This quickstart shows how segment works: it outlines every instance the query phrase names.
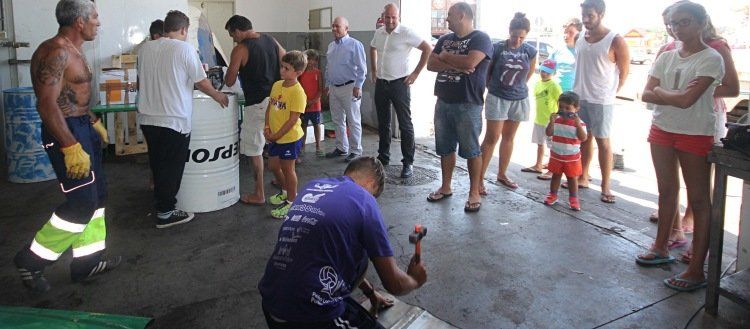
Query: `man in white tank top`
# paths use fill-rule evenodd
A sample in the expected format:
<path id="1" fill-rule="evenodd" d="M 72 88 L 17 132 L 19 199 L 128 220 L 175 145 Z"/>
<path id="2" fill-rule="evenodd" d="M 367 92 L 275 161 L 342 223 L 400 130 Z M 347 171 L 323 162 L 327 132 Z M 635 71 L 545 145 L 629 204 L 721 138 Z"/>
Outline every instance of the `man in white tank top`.
<path id="1" fill-rule="evenodd" d="M 575 46 L 576 52 L 576 72 L 573 90 L 580 96 L 580 108 L 579 115 L 586 124 L 589 130 L 588 138 L 581 146 L 583 173 L 579 178 L 579 187 L 588 187 L 589 181 L 589 166 L 593 158 L 593 143 L 592 136 L 596 139 L 602 178 L 601 191 L 601 201 L 607 203 L 614 203 L 615 198 L 610 189 L 610 178 L 613 162 L 609 136 L 612 122 L 612 114 L 616 93 L 623 85 L 628 75 L 630 58 L 624 38 L 602 25 L 605 9 L 604 0 L 586 0 L 581 4 L 582 12 L 582 22 L 586 29 L 585 36 L 578 39 Z"/>

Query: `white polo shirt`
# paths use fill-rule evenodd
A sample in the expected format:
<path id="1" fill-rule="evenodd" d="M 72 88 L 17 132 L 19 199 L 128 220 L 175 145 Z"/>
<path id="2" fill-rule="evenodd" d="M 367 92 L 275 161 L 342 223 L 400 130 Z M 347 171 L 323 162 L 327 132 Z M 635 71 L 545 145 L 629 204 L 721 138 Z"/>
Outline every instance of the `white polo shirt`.
<path id="1" fill-rule="evenodd" d="M 400 24 L 389 34 L 386 31 L 384 26 L 376 30 L 370 46 L 377 49 L 377 78 L 389 81 L 405 77 L 410 74 L 409 67 L 409 54 L 412 48 L 416 48 L 424 41 L 414 31 Z"/>
<path id="2" fill-rule="evenodd" d="M 139 85 L 138 108 L 140 124 L 169 128 L 183 134 L 191 133 L 192 119 L 192 105 L 194 84 L 206 78 L 206 74 L 202 67 L 196 49 L 189 43 L 175 39 L 161 38 L 162 39 L 147 42 L 141 47 L 138 53 L 138 69 Z"/>

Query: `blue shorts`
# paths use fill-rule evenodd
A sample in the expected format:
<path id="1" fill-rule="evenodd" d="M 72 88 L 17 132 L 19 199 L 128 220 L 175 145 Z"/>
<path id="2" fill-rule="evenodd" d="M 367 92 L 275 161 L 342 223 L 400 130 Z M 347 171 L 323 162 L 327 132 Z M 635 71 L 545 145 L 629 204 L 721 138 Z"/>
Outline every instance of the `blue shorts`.
<path id="1" fill-rule="evenodd" d="M 288 143 L 283 143 L 281 144 L 273 142 L 268 145 L 268 153 L 269 157 L 278 157 L 282 160 L 293 160 L 297 159 L 300 152 L 302 143 L 302 139 L 298 140 L 299 141 Z"/>
<path id="2" fill-rule="evenodd" d="M 313 125 L 319 125 L 321 122 L 321 112 L 317 111 L 319 112 L 307 112 L 303 113 L 300 117 L 302 126 L 308 126 L 308 122 L 312 124 Z"/>
<path id="3" fill-rule="evenodd" d="M 582 121 L 586 123 L 587 128 L 595 138 L 609 138 L 613 117 L 613 105 L 605 105 L 592 103 L 582 100 L 579 101 L 580 108 L 578 114 Z"/>
<path id="4" fill-rule="evenodd" d="M 483 106 L 478 104 L 466 103 L 462 103 L 450 104 L 438 99 L 436 103 L 434 118 L 436 153 L 441 156 L 448 155 L 456 151 L 456 146 L 458 143 L 458 155 L 465 159 L 474 158 L 481 155 L 479 140 L 479 136 L 483 127 L 482 112 Z"/>

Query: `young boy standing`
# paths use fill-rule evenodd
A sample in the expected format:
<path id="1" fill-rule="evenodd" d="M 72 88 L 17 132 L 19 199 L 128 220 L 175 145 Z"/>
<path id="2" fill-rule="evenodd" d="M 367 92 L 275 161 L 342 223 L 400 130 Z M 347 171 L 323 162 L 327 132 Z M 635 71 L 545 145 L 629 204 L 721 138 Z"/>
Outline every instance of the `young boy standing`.
<path id="1" fill-rule="evenodd" d="M 321 130 L 320 126 L 321 120 L 321 98 L 323 87 L 323 83 L 320 70 L 318 69 L 319 57 L 319 53 L 313 49 L 309 49 L 304 52 L 307 58 L 307 66 L 305 70 L 298 79 L 307 97 L 305 113 L 301 115 L 301 127 L 304 133 L 303 137 L 302 152 L 304 152 L 304 146 L 306 139 L 306 135 L 308 123 L 312 124 L 315 138 L 316 155 L 320 157 L 325 157 L 325 152 L 320 148 L 321 134 Z"/>
<path id="2" fill-rule="evenodd" d="M 570 209 L 580 210 L 580 203 L 577 197 L 578 187 L 578 178 L 582 173 L 580 146 L 581 142 L 586 140 L 587 136 L 585 124 L 577 114 L 579 107 L 579 97 L 576 93 L 568 91 L 560 95 L 558 101 L 559 112 L 550 115 L 550 121 L 546 128 L 546 135 L 552 137 L 550 158 L 548 168 L 552 175 L 550 186 L 550 193 L 545 197 L 544 204 L 553 205 L 558 199 L 557 193 L 561 183 L 561 177 L 564 173 L 568 181 Z"/>
<path id="3" fill-rule="evenodd" d="M 300 152 L 303 133 L 299 117 L 305 110 L 307 100 L 304 90 L 297 80 L 307 65 L 305 55 L 299 51 L 290 51 L 282 57 L 280 69 L 280 76 L 282 80 L 273 84 L 265 117 L 264 136 L 270 143 L 268 150 L 269 158 L 269 168 L 282 188 L 280 192 L 270 197 L 269 203 L 277 207 L 270 212 L 273 218 L 284 219 L 291 205 L 291 200 L 296 199 L 297 179 L 295 171 L 295 162 Z"/>
<path id="4" fill-rule="evenodd" d="M 545 144 L 547 144 L 547 139 L 546 128 L 550 121 L 551 114 L 557 112 L 558 108 L 558 98 L 562 93 L 562 89 L 558 82 L 553 79 L 556 71 L 556 62 L 547 58 L 540 67 L 540 74 L 541 80 L 536 83 L 534 91 L 536 102 L 536 113 L 532 137 L 532 143 L 537 144 L 537 155 L 536 162 L 533 166 L 522 169 L 523 172 L 542 173 L 544 167 L 543 162 L 545 150 Z"/>

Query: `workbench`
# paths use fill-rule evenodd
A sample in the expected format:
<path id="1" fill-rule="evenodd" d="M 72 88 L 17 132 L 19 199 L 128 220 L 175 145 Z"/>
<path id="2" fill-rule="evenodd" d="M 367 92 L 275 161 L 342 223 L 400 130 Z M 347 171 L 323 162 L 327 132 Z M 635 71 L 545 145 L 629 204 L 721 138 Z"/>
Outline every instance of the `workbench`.
<path id="1" fill-rule="evenodd" d="M 746 180 L 750 180 L 750 158 L 737 151 L 724 149 L 720 146 L 714 146 L 708 157 L 708 161 L 715 164 L 715 173 L 712 205 L 710 217 L 708 272 L 705 304 L 707 314 L 716 315 L 718 311 L 719 296 L 723 296 L 745 308 L 750 310 L 750 269 L 743 270 L 721 279 L 721 272 L 724 232 L 725 202 L 728 176 L 735 177 Z M 740 221 L 747 220 L 740 217 Z"/>

